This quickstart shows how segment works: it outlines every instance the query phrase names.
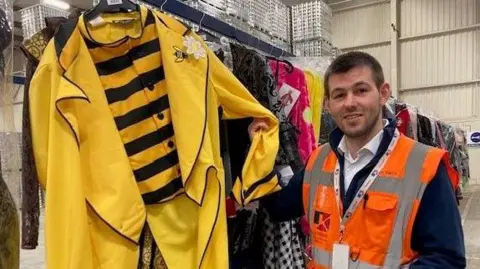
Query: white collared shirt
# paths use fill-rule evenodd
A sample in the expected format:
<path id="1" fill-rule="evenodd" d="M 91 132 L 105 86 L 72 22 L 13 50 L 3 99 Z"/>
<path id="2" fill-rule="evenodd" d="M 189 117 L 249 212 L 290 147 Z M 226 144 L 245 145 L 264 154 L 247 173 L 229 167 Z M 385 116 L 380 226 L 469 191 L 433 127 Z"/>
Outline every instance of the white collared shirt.
<path id="1" fill-rule="evenodd" d="M 338 147 L 339 152 L 343 155 L 345 160 L 344 165 L 344 173 L 345 193 L 346 193 L 352 181 L 354 176 L 370 162 L 373 158 L 377 152 L 382 139 L 383 137 L 384 131 L 383 129 L 356 153 L 358 158 L 354 159 L 348 150 L 345 139 L 343 136 Z M 384 120 L 384 125 L 387 126 L 389 122 L 388 120 Z"/>

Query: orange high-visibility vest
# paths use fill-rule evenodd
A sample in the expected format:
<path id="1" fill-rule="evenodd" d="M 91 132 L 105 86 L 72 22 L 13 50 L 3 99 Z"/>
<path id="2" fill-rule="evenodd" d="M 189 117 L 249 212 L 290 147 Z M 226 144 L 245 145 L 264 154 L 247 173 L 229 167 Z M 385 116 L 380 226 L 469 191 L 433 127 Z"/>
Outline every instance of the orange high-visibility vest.
<path id="1" fill-rule="evenodd" d="M 342 243 L 349 244 L 351 253 L 349 268 L 375 269 L 382 268 L 400 268 L 413 262 L 419 256 L 411 248 L 411 242 L 412 230 L 422 196 L 426 187 L 436 174 L 439 164 L 444 158 L 446 151 L 421 144 L 401 134 L 398 142 L 376 180 L 367 192 L 366 198 L 362 200 L 350 219 L 347 223 Z M 312 250 L 312 260 L 307 268 L 322 269 L 331 268 L 331 262 L 333 245 L 340 241 L 340 208 L 336 201 L 333 180 L 333 173 L 337 160 L 336 156 L 328 144 L 315 149 L 308 162 L 304 180 L 303 193 L 303 201 L 311 230 Z"/>

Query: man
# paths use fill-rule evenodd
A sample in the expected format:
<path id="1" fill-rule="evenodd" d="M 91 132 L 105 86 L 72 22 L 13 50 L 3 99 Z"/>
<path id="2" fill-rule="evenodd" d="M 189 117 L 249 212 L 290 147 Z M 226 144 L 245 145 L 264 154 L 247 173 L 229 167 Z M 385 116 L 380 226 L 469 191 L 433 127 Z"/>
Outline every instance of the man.
<path id="1" fill-rule="evenodd" d="M 394 119 L 382 120 L 382 109 L 391 94 L 390 85 L 384 81 L 383 71 L 377 60 L 368 54 L 360 52 L 352 52 L 340 56 L 332 62 L 325 76 L 326 107 L 338 127 L 330 135 L 330 142 L 313 152 L 304 171 L 295 175 L 283 190 L 263 199 L 262 203 L 276 221 L 282 221 L 306 215 L 310 226 L 312 250 L 309 268 L 400 268 L 404 266 L 413 269 L 427 268 L 431 269 L 466 268 L 462 226 L 447 168 L 448 162 L 445 151 L 426 146 L 399 134 Z M 257 121 L 250 126 L 251 135 L 265 127 L 264 123 Z"/>

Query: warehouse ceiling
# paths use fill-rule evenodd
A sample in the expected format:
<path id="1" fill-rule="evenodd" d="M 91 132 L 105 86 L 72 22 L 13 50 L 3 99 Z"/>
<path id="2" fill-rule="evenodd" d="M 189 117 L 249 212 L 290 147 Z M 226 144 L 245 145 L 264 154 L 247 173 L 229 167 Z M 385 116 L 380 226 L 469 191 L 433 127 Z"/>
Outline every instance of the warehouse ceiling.
<path id="1" fill-rule="evenodd" d="M 66 0 L 70 5 L 86 9 L 90 8 L 92 5 L 93 0 Z M 40 3 L 40 0 L 15 0 L 13 5 L 20 7 L 27 7 L 36 4 Z M 294 5 L 300 3 L 311 1 L 312 0 L 280 0 L 287 5 Z M 333 4 L 347 2 L 348 2 L 352 0 L 324 0 L 329 4 Z M 257 1 L 261 1 L 263 0 L 259 0 Z"/>
<path id="2" fill-rule="evenodd" d="M 92 6 L 93 0 L 64 0 L 72 6 L 79 7 L 84 9 L 88 9 Z M 14 6 L 22 8 L 28 7 L 40 3 L 40 0 L 15 0 L 14 2 Z"/>
<path id="3" fill-rule="evenodd" d="M 297 4 L 312 1 L 310 0 L 281 0 L 283 3 L 290 6 L 290 5 L 294 5 Z M 331 4 L 341 3 L 345 2 L 349 2 L 352 0 L 324 0 L 326 3 Z M 260 1 L 262 0 L 258 0 Z"/>
<path id="4" fill-rule="evenodd" d="M 71 7 L 78 7 L 86 10 L 92 7 L 93 0 L 62 0 L 70 4 Z M 32 6 L 38 4 L 40 4 L 42 0 L 14 0 L 14 6 L 16 11 L 20 10 L 20 9 Z M 21 18 L 19 12 L 15 12 L 15 39 L 17 43 L 22 41 L 22 37 L 21 22 Z M 290 6 L 297 4 L 312 1 L 310 0 L 280 0 L 285 4 Z M 346 4 L 354 0 L 323 0 L 326 2 L 333 5 L 342 4 Z M 259 0 L 257 1 L 263 1 Z"/>
<path id="5" fill-rule="evenodd" d="M 73 7 L 78 7 L 84 9 L 88 9 L 92 7 L 93 0 L 63 0 L 68 3 Z M 40 0 L 14 0 L 15 11 L 17 10 L 38 4 L 42 1 Z M 312 0 L 280 0 L 287 5 L 293 5 L 310 1 Z M 349 2 L 353 0 L 323 0 L 329 4 L 341 4 Z M 21 19 L 17 11 L 15 15 L 15 21 L 20 22 Z M 20 28 L 15 31 L 21 33 Z M 263 1 L 259 0 L 257 1 Z"/>

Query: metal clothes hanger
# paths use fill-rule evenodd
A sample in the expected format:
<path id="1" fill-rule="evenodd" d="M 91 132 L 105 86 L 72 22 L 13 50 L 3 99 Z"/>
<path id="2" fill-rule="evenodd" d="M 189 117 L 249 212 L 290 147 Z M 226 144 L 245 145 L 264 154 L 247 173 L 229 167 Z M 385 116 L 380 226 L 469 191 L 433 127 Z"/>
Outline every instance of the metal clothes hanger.
<path id="1" fill-rule="evenodd" d="M 203 11 L 202 16 L 198 25 L 198 30 L 196 31 L 197 33 L 201 30 L 202 24 L 202 22 L 205 17 L 205 13 Z"/>
<path id="2" fill-rule="evenodd" d="M 101 0 L 96 6 L 89 10 L 84 13 L 84 19 L 89 22 L 99 17 L 103 13 L 125 13 L 138 12 L 140 9 L 139 5 L 129 0 Z"/>
<path id="3" fill-rule="evenodd" d="M 283 59 L 280 58 L 283 57 L 284 51 L 282 51 L 281 57 L 277 58 L 273 56 L 267 56 L 265 57 L 269 60 L 277 61 L 278 62 L 282 62 L 286 64 L 287 66 L 287 71 L 288 73 L 292 73 L 294 69 L 294 67 L 292 63 L 287 60 Z M 273 44 L 272 46 L 272 51 L 273 49 Z"/>
<path id="4" fill-rule="evenodd" d="M 274 47 L 275 46 L 271 45 L 271 49 L 269 53 L 269 55 L 273 55 L 272 54 Z M 267 57 L 269 57 L 268 55 Z"/>
<path id="5" fill-rule="evenodd" d="M 164 6 L 168 1 L 169 0 L 165 0 L 162 4 L 160 8 L 160 11 L 163 12 L 164 12 L 163 8 Z"/>

